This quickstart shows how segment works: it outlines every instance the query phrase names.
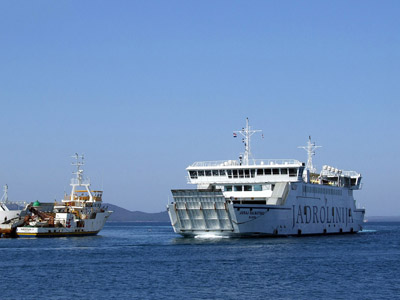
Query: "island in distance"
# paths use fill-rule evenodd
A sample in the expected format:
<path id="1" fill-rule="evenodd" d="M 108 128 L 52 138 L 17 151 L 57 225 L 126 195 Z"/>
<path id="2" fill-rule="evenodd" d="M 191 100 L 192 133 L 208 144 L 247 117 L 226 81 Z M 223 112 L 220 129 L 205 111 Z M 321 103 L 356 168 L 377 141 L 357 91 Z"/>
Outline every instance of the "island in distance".
<path id="1" fill-rule="evenodd" d="M 108 220 L 110 222 L 170 222 L 168 214 L 166 210 L 162 212 L 156 213 L 147 213 L 139 211 L 131 211 L 115 205 L 107 203 L 105 206 L 108 206 L 109 211 L 110 210 L 114 212 L 111 215 Z"/>
<path id="2" fill-rule="evenodd" d="M 108 203 L 104 205 L 109 207 L 107 208 L 112 211 L 113 212 L 107 221 L 114 222 L 164 222 L 171 223 L 167 211 L 156 213 L 149 213 L 138 211 L 131 211 L 123 208 L 116 205 Z M 367 216 L 364 222 L 400 222 L 400 216 Z"/>

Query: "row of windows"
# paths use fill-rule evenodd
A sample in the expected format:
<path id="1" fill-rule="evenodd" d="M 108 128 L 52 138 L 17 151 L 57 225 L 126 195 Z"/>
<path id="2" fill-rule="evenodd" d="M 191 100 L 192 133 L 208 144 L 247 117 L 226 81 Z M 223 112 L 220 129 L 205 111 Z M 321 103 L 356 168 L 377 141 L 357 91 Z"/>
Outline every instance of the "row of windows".
<path id="1" fill-rule="evenodd" d="M 190 178 L 195 179 L 199 177 L 206 176 L 228 176 L 228 178 L 254 178 L 256 173 L 257 176 L 270 175 L 288 175 L 288 173 L 290 177 L 297 177 L 297 168 L 267 168 L 263 169 L 244 169 L 222 170 L 207 170 L 189 171 Z M 301 176 L 304 168 L 299 168 L 299 176 Z"/>
<path id="2" fill-rule="evenodd" d="M 228 192 L 233 191 L 262 191 L 262 185 L 226 185 L 228 186 L 224 186 L 224 191 Z"/>
<path id="3" fill-rule="evenodd" d="M 311 186 L 303 186 L 303 193 L 316 193 L 320 194 L 331 195 L 342 196 L 342 190 L 336 189 L 329 189 L 321 187 Z"/>

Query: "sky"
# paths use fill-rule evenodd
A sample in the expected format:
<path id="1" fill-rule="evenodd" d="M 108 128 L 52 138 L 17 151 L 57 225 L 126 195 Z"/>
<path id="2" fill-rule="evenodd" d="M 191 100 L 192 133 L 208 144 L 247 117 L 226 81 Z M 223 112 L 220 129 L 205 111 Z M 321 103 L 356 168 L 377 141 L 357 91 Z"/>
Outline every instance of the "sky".
<path id="1" fill-rule="evenodd" d="M 306 144 L 309 135 L 320 146 L 313 162 L 319 169 L 326 164 L 342 169 L 359 171 L 363 177 L 363 189 L 354 193 L 358 206 L 367 208 L 367 216 L 400 216 L 400 193 L 396 183 L 400 162 L 399 156 L 400 144 L 400 32 L 400 1 L 93 1 L 39 1 L 0 1 L 0 185 L 8 184 L 10 200 L 50 202 L 60 198 L 68 191 L 73 169 L 71 155 L 83 152 L 85 156 L 85 174 L 91 179 L 92 188 L 104 188 L 104 201 L 132 210 L 151 212 L 163 211 L 171 197 L 170 189 L 196 187 L 187 185 L 185 167 L 196 161 L 237 159 L 244 146 L 239 139 L 232 139 L 232 131 L 242 129 L 248 116 L 252 128 L 263 130 L 264 137 L 253 135 L 252 152 L 255 158 L 291 158 L 306 161 L 306 152 L 296 147 Z"/>

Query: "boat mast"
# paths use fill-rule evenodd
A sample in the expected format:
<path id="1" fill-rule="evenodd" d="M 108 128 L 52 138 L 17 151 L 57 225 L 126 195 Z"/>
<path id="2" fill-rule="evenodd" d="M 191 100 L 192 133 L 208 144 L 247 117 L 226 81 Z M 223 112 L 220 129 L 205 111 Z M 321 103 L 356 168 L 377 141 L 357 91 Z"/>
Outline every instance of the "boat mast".
<path id="1" fill-rule="evenodd" d="M 76 153 L 74 154 L 76 155 L 71 157 L 76 159 L 76 161 L 75 163 L 71 163 L 72 165 L 77 167 L 77 171 L 72 174 L 76 175 L 77 184 L 80 186 L 82 182 L 83 176 L 82 177 L 83 171 L 80 167 L 84 165 L 84 157 L 83 155 L 79 156 L 78 153 Z M 81 158 L 81 161 L 79 161 L 79 158 Z"/>
<path id="2" fill-rule="evenodd" d="M 4 190 L 4 193 L 1 199 L 0 198 L 0 202 L 4 202 L 6 205 L 8 202 L 8 186 L 7 184 L 3 186 Z"/>
<path id="3" fill-rule="evenodd" d="M 74 199 L 76 187 L 83 186 L 85 187 L 88 193 L 89 197 L 89 202 L 93 202 L 93 196 L 89 188 L 90 183 L 86 180 L 84 180 L 83 175 L 83 171 L 80 167 L 84 165 L 84 157 L 83 155 L 79 156 L 76 152 L 75 156 L 71 156 L 76 159 L 76 162 L 71 164 L 77 167 L 77 171 L 72 173 L 77 176 L 71 180 L 71 183 L 72 189 L 70 197 L 70 201 L 74 201 Z"/>
<path id="4" fill-rule="evenodd" d="M 257 132 L 261 132 L 263 130 L 251 130 L 251 128 L 249 125 L 249 120 L 250 119 L 246 118 L 246 128 L 242 128 L 242 130 L 240 131 L 234 131 L 234 134 L 240 133 L 244 138 L 242 140 L 245 145 L 245 151 L 243 159 L 243 165 L 248 165 L 249 163 L 249 158 L 251 155 L 250 139 L 253 134 Z"/>
<path id="5" fill-rule="evenodd" d="M 9 211 L 9 210 L 6 204 L 8 204 L 8 186 L 7 183 L 4 187 L 4 193 L 1 199 L 0 200 L 0 211 Z"/>
<path id="6" fill-rule="evenodd" d="M 301 146 L 297 147 L 300 148 L 304 149 L 307 153 L 308 157 L 307 163 L 305 169 L 310 171 L 310 173 L 314 173 L 316 172 L 316 168 L 313 165 L 312 158 L 315 154 L 315 150 L 318 148 L 323 147 L 321 146 L 316 146 L 315 141 L 313 144 L 311 141 L 311 136 L 309 136 L 309 140 L 308 141 L 307 146 Z"/>

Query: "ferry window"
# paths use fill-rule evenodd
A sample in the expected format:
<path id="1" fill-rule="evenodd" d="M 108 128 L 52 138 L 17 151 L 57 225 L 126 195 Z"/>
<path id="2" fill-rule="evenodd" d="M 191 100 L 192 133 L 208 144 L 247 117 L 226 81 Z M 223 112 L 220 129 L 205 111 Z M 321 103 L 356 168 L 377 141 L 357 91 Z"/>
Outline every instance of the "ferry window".
<path id="1" fill-rule="evenodd" d="M 225 186 L 224 189 L 224 191 L 232 191 L 232 186 Z"/>
<path id="2" fill-rule="evenodd" d="M 243 178 L 244 176 L 244 174 L 243 169 L 238 170 L 239 172 L 239 178 Z"/>
<path id="3" fill-rule="evenodd" d="M 244 185 L 244 191 L 252 191 L 252 186 L 250 185 Z"/>
<path id="4" fill-rule="evenodd" d="M 246 169 L 244 170 L 245 174 L 245 178 L 249 178 L 250 177 L 250 173 L 249 169 Z"/>
<path id="5" fill-rule="evenodd" d="M 219 171 L 217 170 L 213 170 L 212 173 L 213 176 L 219 176 Z"/>
<path id="6" fill-rule="evenodd" d="M 232 178 L 232 170 L 227 170 L 228 178 Z"/>
<path id="7" fill-rule="evenodd" d="M 190 177 L 190 178 L 195 179 L 197 178 L 197 171 L 189 171 Z"/>
<path id="8" fill-rule="evenodd" d="M 221 176 L 225 176 L 226 175 L 225 170 L 221 170 L 219 171 L 220 175 Z"/>
<path id="9" fill-rule="evenodd" d="M 299 168 L 299 177 L 301 177 L 303 175 L 304 167 L 300 167 L 302 168 Z"/>
<path id="10" fill-rule="evenodd" d="M 206 176 L 211 176 L 211 170 L 206 170 L 205 173 Z"/>
<path id="11" fill-rule="evenodd" d="M 240 185 L 235 185 L 234 188 L 235 191 L 242 191 L 242 186 Z"/>
<path id="12" fill-rule="evenodd" d="M 279 169 L 275 168 L 273 170 L 272 168 L 273 175 L 279 175 Z"/>
<path id="13" fill-rule="evenodd" d="M 281 174 L 284 175 L 286 175 L 288 172 L 287 168 L 282 168 L 281 170 Z"/>
<path id="14" fill-rule="evenodd" d="M 254 191 L 262 191 L 262 185 L 254 185 Z"/>
<path id="15" fill-rule="evenodd" d="M 264 175 L 263 169 L 257 169 L 257 175 Z"/>
<path id="16" fill-rule="evenodd" d="M 271 175 L 271 169 L 265 169 L 265 171 L 264 169 L 265 175 Z"/>
<path id="17" fill-rule="evenodd" d="M 289 175 L 290 177 L 294 177 L 297 176 L 297 170 L 294 168 L 289 168 Z"/>
<path id="18" fill-rule="evenodd" d="M 203 170 L 199 170 L 198 172 L 198 176 L 204 176 L 204 171 Z"/>
<path id="19" fill-rule="evenodd" d="M 255 176 L 255 171 L 257 170 L 254 169 L 252 169 L 250 170 L 251 174 L 251 178 L 254 178 Z"/>
<path id="20" fill-rule="evenodd" d="M 238 178 L 238 171 L 236 170 L 232 170 L 233 174 L 233 178 Z"/>

